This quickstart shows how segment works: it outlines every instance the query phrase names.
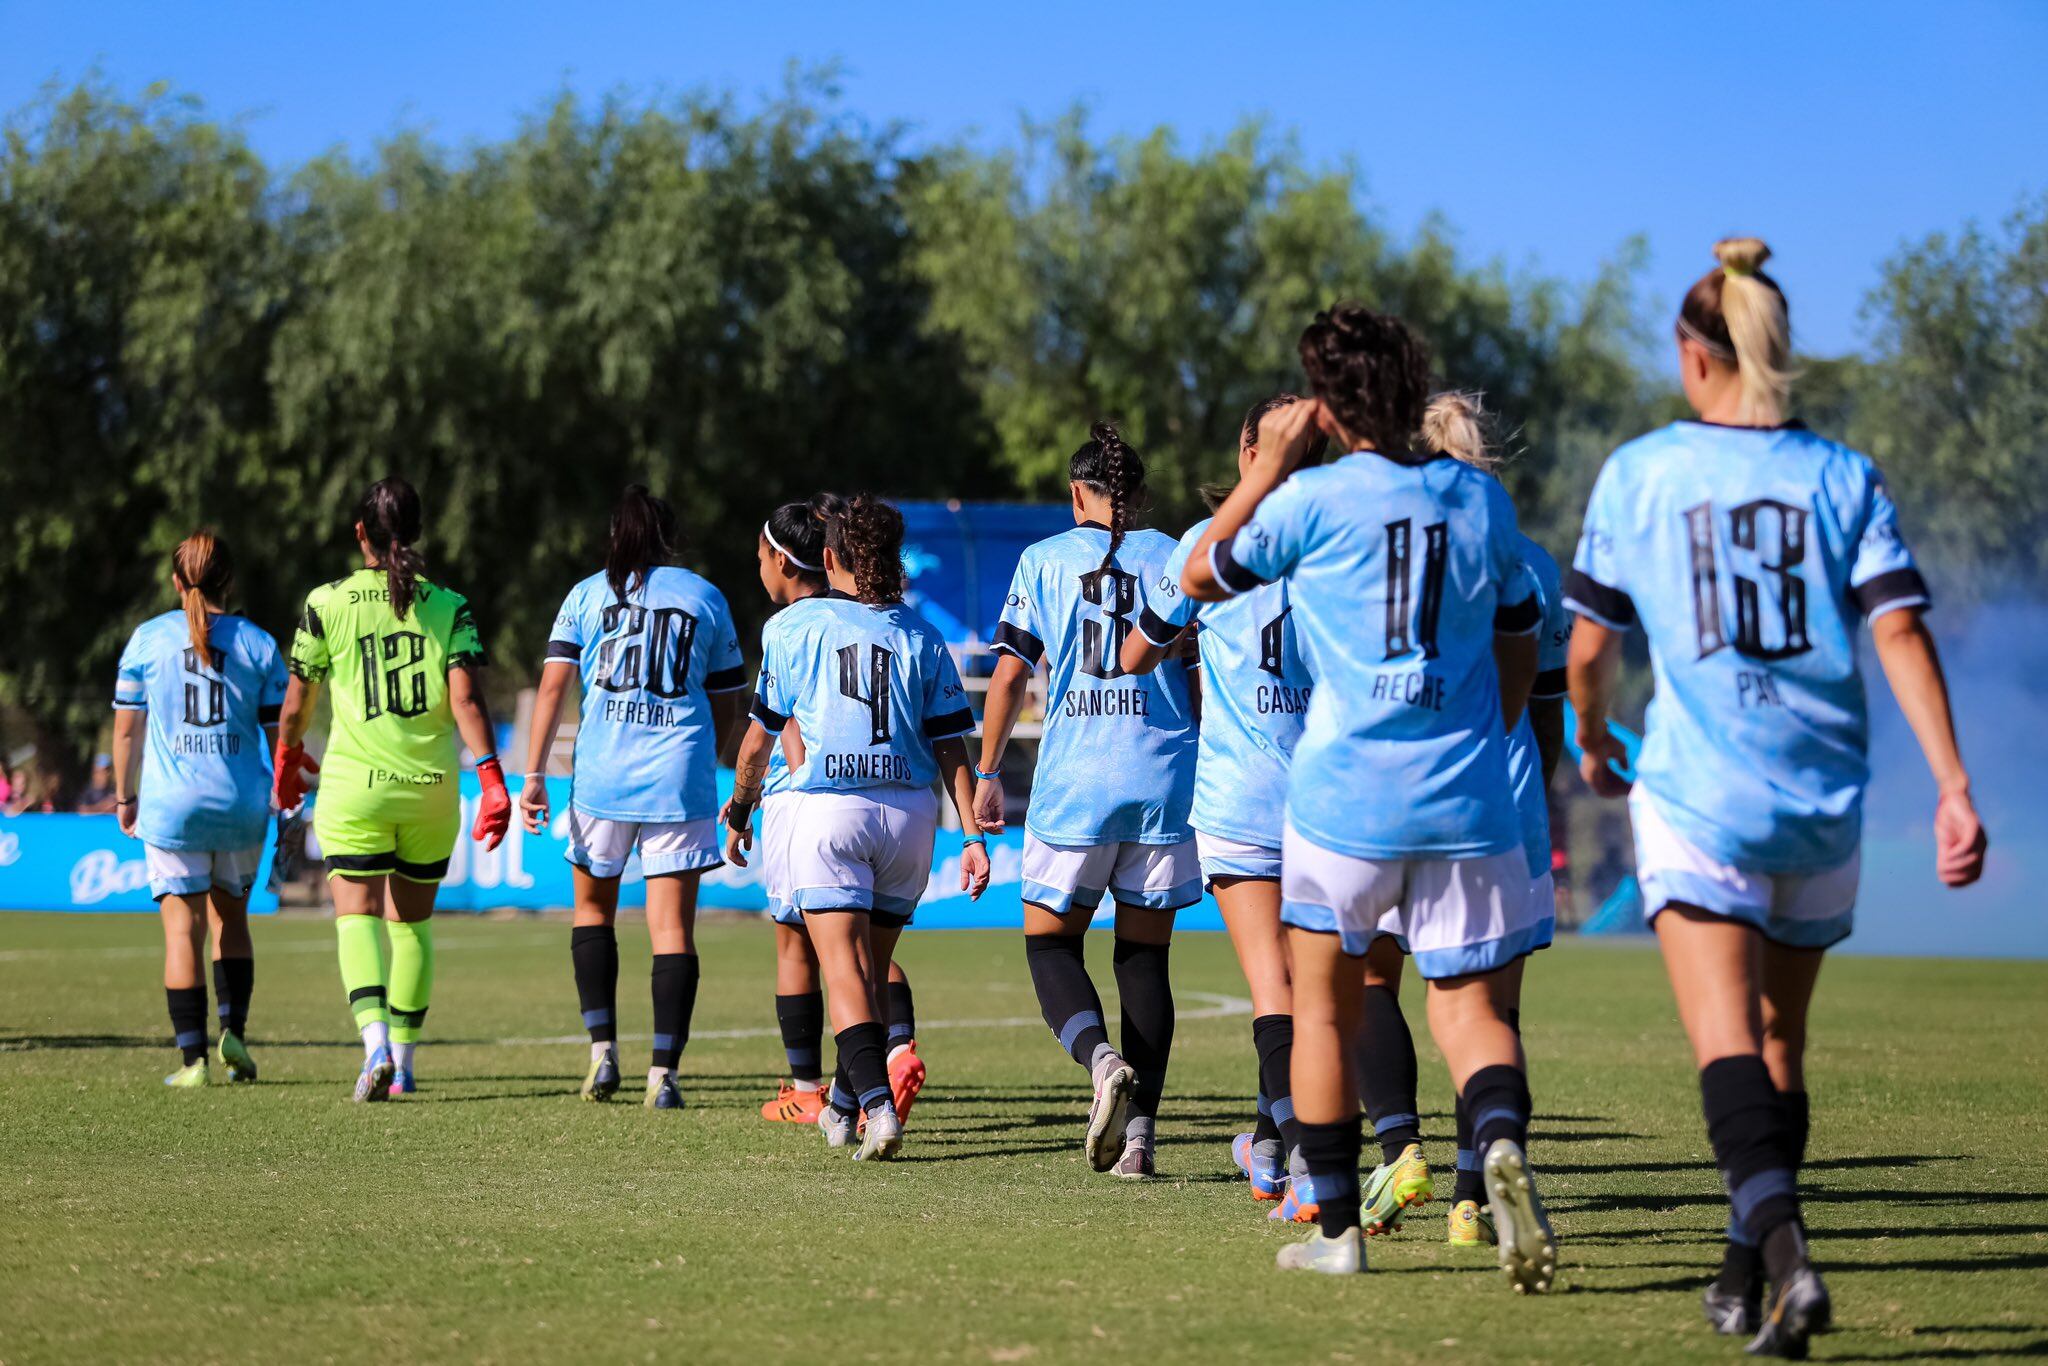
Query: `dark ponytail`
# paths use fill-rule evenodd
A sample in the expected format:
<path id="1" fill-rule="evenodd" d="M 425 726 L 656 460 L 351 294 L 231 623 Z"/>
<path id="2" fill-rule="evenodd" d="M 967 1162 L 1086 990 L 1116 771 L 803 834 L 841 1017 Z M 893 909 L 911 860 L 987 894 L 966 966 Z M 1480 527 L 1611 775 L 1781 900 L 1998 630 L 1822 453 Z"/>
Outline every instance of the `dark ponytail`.
<path id="1" fill-rule="evenodd" d="M 901 555 L 906 526 L 900 512 L 892 505 L 871 494 L 861 494 L 843 503 L 826 524 L 826 544 L 854 577 L 858 600 L 876 606 L 901 600 L 905 590 L 905 575 Z"/>
<path id="2" fill-rule="evenodd" d="M 644 585 L 653 568 L 672 563 L 679 536 L 676 514 L 668 502 L 651 494 L 645 486 L 634 483 L 625 489 L 611 514 L 605 575 L 616 598 L 622 605 L 630 592 Z"/>
<path id="3" fill-rule="evenodd" d="M 823 555 L 826 546 L 828 525 L 844 510 L 844 500 L 830 493 L 820 493 L 805 502 L 793 502 L 778 506 L 766 519 L 764 530 L 772 545 L 791 561 L 791 567 L 798 576 L 808 581 L 824 582 Z"/>
<path id="4" fill-rule="evenodd" d="M 418 492 L 404 478 L 393 475 L 380 480 L 371 486 L 356 507 L 355 520 L 360 524 L 366 541 L 386 573 L 389 601 L 395 616 L 402 621 L 409 613 L 426 561 L 414 547 L 422 532 L 422 509 Z"/>
<path id="5" fill-rule="evenodd" d="M 1137 451 L 1124 442 L 1113 423 L 1099 422 L 1092 426 L 1089 440 L 1076 451 L 1070 461 L 1070 480 L 1087 486 L 1109 499 L 1111 507 L 1110 540 L 1101 568 L 1111 567 L 1135 513 L 1144 506 L 1145 468 Z"/>

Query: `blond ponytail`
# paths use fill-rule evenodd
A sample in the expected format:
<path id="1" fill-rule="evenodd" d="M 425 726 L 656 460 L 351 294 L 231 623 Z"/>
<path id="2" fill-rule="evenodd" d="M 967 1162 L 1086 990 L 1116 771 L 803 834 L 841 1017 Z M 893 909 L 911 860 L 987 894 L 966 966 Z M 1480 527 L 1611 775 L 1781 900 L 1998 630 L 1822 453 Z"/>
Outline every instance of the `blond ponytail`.
<path id="1" fill-rule="evenodd" d="M 1491 436 L 1492 418 L 1484 409 L 1481 394 L 1451 391 L 1438 394 L 1430 399 L 1421 423 L 1421 432 L 1425 445 L 1430 451 L 1449 456 L 1488 473 L 1496 473 L 1504 460 Z"/>
<path id="2" fill-rule="evenodd" d="M 224 605 L 233 583 L 233 562 L 226 543 L 209 530 L 200 530 L 187 537 L 174 550 L 170 562 L 195 655 L 208 667 L 218 670 L 221 659 L 210 643 L 211 608 Z"/>
<path id="3" fill-rule="evenodd" d="M 1745 425 L 1774 426 L 1785 421 L 1790 402 L 1790 390 L 1797 373 L 1791 362 L 1791 343 L 1788 306 L 1780 286 L 1760 268 L 1771 256 L 1770 248 L 1758 238 L 1730 238 L 1716 243 L 1714 251 L 1719 267 L 1694 282 L 1681 309 L 1677 330 L 1716 359 L 1736 367 L 1741 387 L 1737 420 Z"/>

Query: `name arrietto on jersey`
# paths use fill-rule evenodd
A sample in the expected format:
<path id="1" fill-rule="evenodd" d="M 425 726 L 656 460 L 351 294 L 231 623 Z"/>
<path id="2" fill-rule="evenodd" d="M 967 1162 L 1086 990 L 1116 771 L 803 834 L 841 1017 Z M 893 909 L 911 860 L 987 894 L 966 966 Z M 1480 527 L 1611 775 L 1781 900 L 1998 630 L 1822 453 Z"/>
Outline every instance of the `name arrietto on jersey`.
<path id="1" fill-rule="evenodd" d="M 225 735 L 187 732 L 172 737 L 169 742 L 172 752 L 188 757 L 235 756 L 242 754 L 242 737 L 234 734 Z"/>

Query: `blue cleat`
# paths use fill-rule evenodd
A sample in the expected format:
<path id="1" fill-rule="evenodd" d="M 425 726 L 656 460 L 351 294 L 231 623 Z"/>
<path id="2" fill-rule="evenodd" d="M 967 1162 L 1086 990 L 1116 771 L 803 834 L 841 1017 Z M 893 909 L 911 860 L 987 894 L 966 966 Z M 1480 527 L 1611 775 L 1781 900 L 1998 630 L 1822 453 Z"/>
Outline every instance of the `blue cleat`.
<path id="1" fill-rule="evenodd" d="M 1285 1194 L 1278 1206 L 1266 1216 L 1272 1221 L 1301 1223 L 1305 1224 L 1318 1222 L 1319 1206 L 1315 1197 L 1312 1181 L 1304 1173 L 1295 1173 L 1288 1181 Z"/>
<path id="2" fill-rule="evenodd" d="M 644 1102 L 645 1107 L 652 1110 L 681 1110 L 685 1108 L 685 1100 L 676 1083 L 673 1072 L 662 1076 L 658 1082 L 649 1084 Z"/>
<path id="3" fill-rule="evenodd" d="M 1251 1133 L 1240 1133 L 1232 1141 L 1231 1152 L 1233 1163 L 1248 1177 L 1254 1199 L 1263 1202 L 1280 1201 L 1284 1196 L 1288 1181 L 1277 1143 L 1271 1140 L 1259 1143 Z"/>
<path id="4" fill-rule="evenodd" d="M 401 1067 L 394 1067 L 393 1077 L 387 1094 L 388 1098 L 396 1098 L 416 1094 L 417 1087 L 413 1072 L 409 1069 Z"/>
<path id="5" fill-rule="evenodd" d="M 396 1071 L 389 1048 L 381 1048 L 365 1060 L 352 1097 L 356 1103 L 381 1102 L 386 1100 Z"/>

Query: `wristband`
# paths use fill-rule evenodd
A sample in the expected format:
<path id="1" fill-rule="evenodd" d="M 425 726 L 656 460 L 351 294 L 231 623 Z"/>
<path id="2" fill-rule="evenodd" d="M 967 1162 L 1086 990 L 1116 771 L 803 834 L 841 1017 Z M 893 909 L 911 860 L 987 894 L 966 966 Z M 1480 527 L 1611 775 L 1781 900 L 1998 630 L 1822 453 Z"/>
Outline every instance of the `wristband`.
<path id="1" fill-rule="evenodd" d="M 731 830 L 745 832 L 750 829 L 752 813 L 758 803 L 758 799 L 743 802 L 735 796 L 728 804 L 726 815 L 726 823 Z"/>
<path id="2" fill-rule="evenodd" d="M 480 770 L 487 765 L 498 764 L 498 757 L 496 752 L 476 758 L 474 767 Z"/>
<path id="3" fill-rule="evenodd" d="M 985 834 L 977 834 L 972 836 L 964 837 L 962 841 L 962 849 L 974 845 L 982 846 L 985 851 L 987 842 Z"/>
<path id="4" fill-rule="evenodd" d="M 992 772 L 985 772 L 976 765 L 973 770 L 977 778 L 984 781 L 998 781 L 1001 776 L 1000 768 Z"/>

